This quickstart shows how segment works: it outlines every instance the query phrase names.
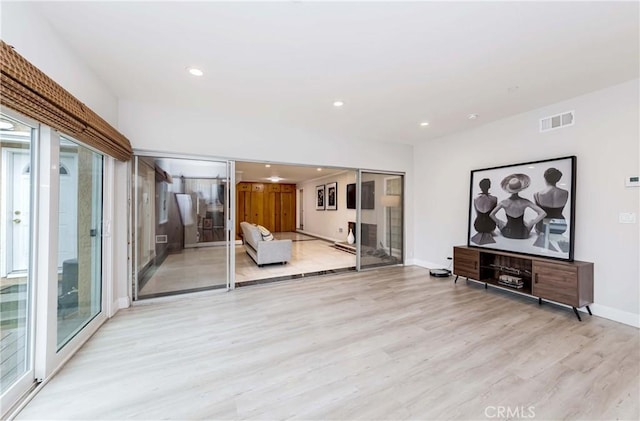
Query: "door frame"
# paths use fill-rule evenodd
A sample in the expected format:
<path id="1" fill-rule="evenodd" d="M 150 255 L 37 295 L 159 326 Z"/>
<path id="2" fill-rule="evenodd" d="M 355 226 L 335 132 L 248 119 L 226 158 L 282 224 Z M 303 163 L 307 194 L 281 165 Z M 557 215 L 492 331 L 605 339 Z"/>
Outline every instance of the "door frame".
<path id="1" fill-rule="evenodd" d="M 0 216 L 2 219 L 2 230 L 0 233 L 0 242 L 4 247 L 4 251 L 0 259 L 0 276 L 7 277 L 15 272 L 13 265 L 13 248 L 7 246 L 13 240 L 13 226 L 11 223 L 12 219 L 9 214 L 11 209 L 13 209 L 13 196 L 15 184 L 14 182 L 14 164 L 13 157 L 17 154 L 21 154 L 33 156 L 33 147 L 28 151 L 17 148 L 2 148 L 2 172 L 1 176 L 2 182 L 1 190 L 5 192 L 6 200 L 2 202 L 0 210 Z M 30 189 L 33 183 L 32 177 L 30 175 Z M 33 168 L 33 159 L 30 159 L 30 163 Z M 24 272 L 28 272 L 28 268 Z M 26 265 L 29 266 L 29 261 Z"/>
<path id="2" fill-rule="evenodd" d="M 406 184 L 406 172 L 386 171 L 363 169 L 358 169 L 356 176 L 356 237 L 358 240 L 356 243 L 356 269 L 358 272 L 363 271 L 374 270 L 383 267 L 404 266 L 406 255 L 406 211 L 406 194 L 405 190 Z M 399 263 L 382 266 L 375 266 L 368 268 L 361 268 L 361 212 L 361 201 L 362 173 L 386 176 L 400 176 L 402 181 L 402 242 L 402 255 Z M 382 187 L 386 192 L 386 177 L 385 183 Z M 382 213 L 386 216 L 386 211 Z M 376 204 L 378 203 L 376 198 Z"/>
<path id="3" fill-rule="evenodd" d="M 138 291 L 139 287 L 137 250 L 139 239 L 137 234 L 138 210 L 139 199 L 138 194 L 138 157 L 145 157 L 188 160 L 193 161 L 207 161 L 225 164 L 227 173 L 226 181 L 228 186 L 224 193 L 228 195 L 225 205 L 225 211 L 228 212 L 225 229 L 226 235 L 226 275 L 225 292 L 235 288 L 235 233 L 234 216 L 229 212 L 235 212 L 235 161 L 229 159 L 191 154 L 174 153 L 134 149 L 132 162 L 133 170 L 128 172 L 129 181 L 128 189 L 130 196 L 130 215 L 129 242 L 131 246 L 130 255 L 133 256 L 131 268 L 129 272 L 130 277 L 128 283 L 130 287 L 129 294 L 130 301 L 134 304 L 139 301 Z M 165 296 L 145 299 L 144 302 L 152 302 L 156 300 L 163 300 L 175 294 L 169 294 Z M 176 294 L 179 296 L 184 294 Z"/>

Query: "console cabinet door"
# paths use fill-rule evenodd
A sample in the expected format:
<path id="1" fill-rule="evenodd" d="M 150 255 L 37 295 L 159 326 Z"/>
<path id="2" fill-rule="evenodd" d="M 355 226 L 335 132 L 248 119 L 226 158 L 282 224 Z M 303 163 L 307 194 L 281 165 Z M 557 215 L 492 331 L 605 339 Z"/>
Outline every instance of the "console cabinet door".
<path id="1" fill-rule="evenodd" d="M 479 280 L 479 269 L 480 263 L 479 252 L 475 250 L 458 247 L 454 247 L 454 267 L 453 274 L 477 280 Z"/>
<path id="2" fill-rule="evenodd" d="M 532 292 L 534 296 L 569 305 L 576 307 L 579 306 L 578 293 L 578 275 L 576 266 L 566 264 L 534 261 L 533 264 L 533 287 Z"/>

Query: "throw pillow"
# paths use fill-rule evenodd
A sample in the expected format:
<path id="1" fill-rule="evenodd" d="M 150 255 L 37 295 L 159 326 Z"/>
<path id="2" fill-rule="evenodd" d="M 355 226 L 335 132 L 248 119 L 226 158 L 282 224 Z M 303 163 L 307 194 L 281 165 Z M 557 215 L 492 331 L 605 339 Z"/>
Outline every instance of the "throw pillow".
<path id="1" fill-rule="evenodd" d="M 264 227 L 260 225 L 257 225 L 258 228 L 261 233 L 263 241 L 270 241 L 274 240 L 274 238 L 272 234 L 269 230 Z"/>

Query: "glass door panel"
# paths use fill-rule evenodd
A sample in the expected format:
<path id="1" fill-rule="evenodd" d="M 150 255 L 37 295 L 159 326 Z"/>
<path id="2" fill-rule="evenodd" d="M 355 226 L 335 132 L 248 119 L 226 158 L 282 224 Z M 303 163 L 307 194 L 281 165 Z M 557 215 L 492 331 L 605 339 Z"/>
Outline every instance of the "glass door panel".
<path id="1" fill-rule="evenodd" d="M 361 269 L 400 264 L 404 262 L 403 190 L 403 175 L 384 173 L 377 173 L 361 171 L 360 178 L 359 228 L 358 233 L 360 265 Z"/>
<path id="2" fill-rule="evenodd" d="M 5 398 L 23 383 L 32 384 L 34 380 L 32 368 L 31 350 L 32 336 L 31 328 L 32 288 L 30 273 L 31 252 L 32 174 L 32 146 L 36 131 L 31 127 L 4 115 L 0 115 L 0 149 L 1 153 L 0 176 L 0 213 L 1 217 L 0 238 L 0 357 L 0 395 L 4 406 Z"/>
<path id="3" fill-rule="evenodd" d="M 66 138 L 60 138 L 59 186 L 58 240 L 57 327 L 57 345 L 58 351 L 101 311 L 102 260 L 103 156 Z"/>
<path id="4" fill-rule="evenodd" d="M 140 299 L 189 292 L 228 287 L 228 265 L 229 241 L 226 222 L 228 215 L 228 171 L 226 162 L 206 161 L 176 158 L 137 156 L 135 160 L 134 183 L 134 214 L 135 298 Z"/>

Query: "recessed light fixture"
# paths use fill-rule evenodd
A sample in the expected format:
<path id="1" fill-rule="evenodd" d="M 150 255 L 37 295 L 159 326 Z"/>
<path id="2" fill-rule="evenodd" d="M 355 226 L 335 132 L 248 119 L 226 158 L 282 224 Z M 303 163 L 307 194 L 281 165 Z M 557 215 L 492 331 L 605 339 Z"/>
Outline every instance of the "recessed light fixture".
<path id="1" fill-rule="evenodd" d="M 466 117 L 470 120 L 474 120 L 478 118 L 478 114 L 473 113 L 471 114 L 470 114 Z"/>
<path id="2" fill-rule="evenodd" d="M 422 127 L 424 127 L 429 126 L 429 122 L 423 121 L 425 122 L 421 122 L 420 125 Z"/>
<path id="3" fill-rule="evenodd" d="M 204 72 L 200 69 L 195 67 L 191 67 L 187 68 L 187 70 L 191 75 L 201 77 L 199 76 L 203 76 Z"/>
<path id="4" fill-rule="evenodd" d="M 340 100 L 337 100 L 333 102 L 333 106 L 336 107 L 342 107 L 344 104 L 344 102 Z"/>
<path id="5" fill-rule="evenodd" d="M 277 176 L 273 176 L 268 178 L 266 178 L 272 182 L 278 182 L 284 179 Z"/>
<path id="6" fill-rule="evenodd" d="M 534 166 L 530 166 L 527 168 L 531 169 L 535 169 L 535 167 Z"/>
<path id="7" fill-rule="evenodd" d="M 10 130 L 14 128 L 14 126 L 11 122 L 5 121 L 0 121 L 0 129 L 5 130 Z"/>
<path id="8" fill-rule="evenodd" d="M 269 164 L 265 164 L 266 169 L 267 168 L 270 168 L 272 166 Z"/>
<path id="9" fill-rule="evenodd" d="M 322 168 L 317 168 L 317 171 L 322 171 Z"/>

